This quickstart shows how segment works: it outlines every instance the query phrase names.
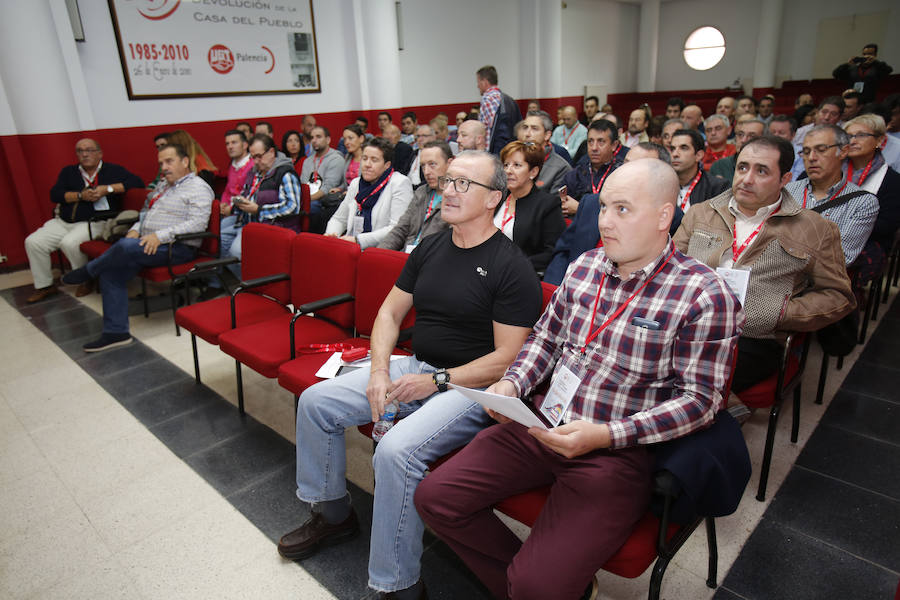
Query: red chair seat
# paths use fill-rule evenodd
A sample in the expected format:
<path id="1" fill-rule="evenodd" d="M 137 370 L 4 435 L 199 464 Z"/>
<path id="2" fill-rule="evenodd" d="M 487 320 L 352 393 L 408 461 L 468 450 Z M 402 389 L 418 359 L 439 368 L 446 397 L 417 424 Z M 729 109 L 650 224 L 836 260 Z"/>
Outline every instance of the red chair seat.
<path id="1" fill-rule="evenodd" d="M 176 313 L 176 324 L 186 329 L 211 344 L 218 345 L 220 334 L 231 329 L 230 304 L 230 297 L 221 297 L 209 301 L 180 308 Z M 237 326 L 241 327 L 273 319 L 288 313 L 287 307 L 276 301 L 254 293 L 239 293 L 235 299 L 236 316 Z"/>
<path id="2" fill-rule="evenodd" d="M 172 279 L 168 266 L 158 266 L 144 269 L 139 273 L 139 277 L 151 282 L 166 282 Z M 184 263 L 171 265 L 171 271 L 176 277 L 183 276 L 196 265 L 214 259 L 211 257 L 200 257 Z"/>
<path id="3" fill-rule="evenodd" d="M 287 314 L 277 318 L 227 331 L 219 336 L 219 344 L 223 352 L 266 377 L 275 378 L 278 374 L 278 367 L 290 360 L 289 323 L 293 315 Z M 331 343 L 347 338 L 349 332 L 327 321 L 313 317 L 304 316 L 297 320 L 295 344 L 298 348 L 314 343 Z"/>
<path id="4" fill-rule="evenodd" d="M 99 240 L 96 239 L 83 242 L 80 245 L 80 250 L 91 259 L 94 259 L 98 257 L 111 247 L 110 243 L 104 240 Z"/>
<path id="5" fill-rule="evenodd" d="M 737 394 L 743 404 L 752 409 L 769 407 L 773 404 L 775 396 L 778 376 L 774 375 Z M 793 352 L 789 358 L 785 373 L 785 381 L 789 381 L 797 374 L 800 364 L 798 358 Z"/>
<path id="6" fill-rule="evenodd" d="M 331 355 L 331 351 L 326 353 L 300 354 L 296 358 L 281 365 L 278 369 L 278 381 L 281 386 L 298 397 L 305 389 L 323 380 L 314 375 Z M 369 347 L 370 340 L 366 338 L 357 338 L 342 339 L 340 343 L 349 343 L 357 347 Z M 396 354 L 410 354 L 406 350 L 395 349 Z"/>

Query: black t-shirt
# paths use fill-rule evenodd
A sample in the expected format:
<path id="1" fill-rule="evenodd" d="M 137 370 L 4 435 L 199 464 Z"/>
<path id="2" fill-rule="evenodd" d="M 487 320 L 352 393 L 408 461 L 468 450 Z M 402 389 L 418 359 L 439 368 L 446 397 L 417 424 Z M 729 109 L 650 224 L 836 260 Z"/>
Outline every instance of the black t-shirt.
<path id="1" fill-rule="evenodd" d="M 399 289 L 412 294 L 416 315 L 412 344 L 417 358 L 437 367 L 448 368 L 468 363 L 495 350 L 492 321 L 511 326 L 532 327 L 540 315 L 542 302 L 541 288 L 531 263 L 523 253 L 499 230 L 490 238 L 478 246 L 466 249 L 457 247 L 452 241 L 452 230 L 446 230 L 423 239 L 410 256 L 396 284 Z"/>

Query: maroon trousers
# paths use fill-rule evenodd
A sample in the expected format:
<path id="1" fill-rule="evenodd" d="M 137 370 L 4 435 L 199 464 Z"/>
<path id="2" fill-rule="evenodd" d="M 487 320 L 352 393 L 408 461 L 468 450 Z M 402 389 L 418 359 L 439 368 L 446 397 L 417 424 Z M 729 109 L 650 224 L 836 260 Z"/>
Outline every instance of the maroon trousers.
<path id="1" fill-rule="evenodd" d="M 527 433 L 527 429 L 515 422 L 483 429 L 464 449 L 425 478 L 416 490 L 415 503 L 422 518 L 462 559 L 498 599 L 576 599 L 580 597 L 593 575 L 624 543 L 634 526 L 647 510 L 651 488 L 653 460 L 643 447 L 613 451 L 599 450 L 571 459 L 556 454 Z M 551 494 L 524 544 L 496 516 L 490 507 L 510 496 L 552 483 Z"/>

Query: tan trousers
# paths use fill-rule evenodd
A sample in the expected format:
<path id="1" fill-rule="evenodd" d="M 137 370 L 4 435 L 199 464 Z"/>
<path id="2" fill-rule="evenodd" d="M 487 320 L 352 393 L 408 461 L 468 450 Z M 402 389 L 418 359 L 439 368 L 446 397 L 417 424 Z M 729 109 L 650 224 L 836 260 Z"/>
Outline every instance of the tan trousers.
<path id="1" fill-rule="evenodd" d="M 89 224 L 85 222 L 69 223 L 57 217 L 53 217 L 40 228 L 28 236 L 25 241 L 25 247 L 33 277 L 35 289 L 41 289 L 51 286 L 53 282 L 50 254 L 60 248 L 74 268 L 78 268 L 87 264 L 87 256 L 80 251 L 80 244 L 90 239 L 88 229 Z M 95 237 L 103 231 L 103 223 L 92 223 L 91 228 Z"/>

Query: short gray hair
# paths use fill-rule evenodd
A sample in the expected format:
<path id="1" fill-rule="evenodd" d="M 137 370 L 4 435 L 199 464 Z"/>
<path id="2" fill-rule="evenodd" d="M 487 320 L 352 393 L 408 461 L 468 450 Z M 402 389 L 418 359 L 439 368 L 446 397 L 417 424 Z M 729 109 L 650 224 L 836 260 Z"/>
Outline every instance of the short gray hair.
<path id="1" fill-rule="evenodd" d="M 730 127 L 731 123 L 727 116 L 720 114 L 716 113 L 711 115 L 705 119 L 704 124 L 707 128 L 711 126 L 712 121 L 717 120 L 721 120 L 726 127 Z"/>
<path id="2" fill-rule="evenodd" d="M 486 151 L 480 150 L 464 150 L 457 155 L 455 159 L 466 158 L 486 158 L 491 161 L 491 165 L 493 169 L 493 174 L 488 185 L 493 189 L 501 192 L 506 189 L 507 181 L 505 171 L 502 163 L 499 157 Z"/>
<path id="3" fill-rule="evenodd" d="M 664 129 L 672 124 L 679 124 L 679 129 L 684 129 L 687 125 L 682 119 L 678 118 L 672 118 L 674 119 L 669 119 L 665 121 L 663 125 L 663 129 Z"/>
<path id="4" fill-rule="evenodd" d="M 527 112 L 526 117 L 539 117 L 546 132 L 547 131 L 553 131 L 554 127 L 553 125 L 553 121 L 549 114 L 545 111 L 541 110 L 532 110 Z"/>
<path id="5" fill-rule="evenodd" d="M 662 145 L 651 142 L 641 142 L 635 146 L 649 152 L 655 152 L 659 160 L 663 161 L 667 164 L 671 164 L 671 157 L 669 151 Z"/>
<path id="6" fill-rule="evenodd" d="M 828 124 L 823 124 L 821 125 L 816 125 L 809 130 L 806 135 L 822 131 L 831 131 L 834 135 L 834 143 L 839 145 L 838 153 L 842 147 L 847 146 L 850 142 L 848 134 L 841 128 L 836 125 Z"/>

